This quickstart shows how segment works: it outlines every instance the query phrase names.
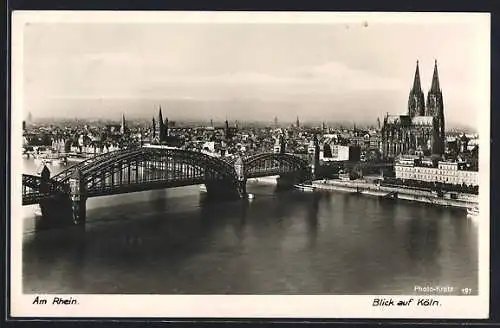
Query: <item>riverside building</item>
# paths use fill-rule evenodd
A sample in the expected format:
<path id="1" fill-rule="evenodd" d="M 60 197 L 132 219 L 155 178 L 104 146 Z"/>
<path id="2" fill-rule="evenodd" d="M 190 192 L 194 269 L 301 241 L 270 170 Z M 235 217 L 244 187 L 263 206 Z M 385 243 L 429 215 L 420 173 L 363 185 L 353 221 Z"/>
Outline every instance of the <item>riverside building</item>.
<path id="1" fill-rule="evenodd" d="M 448 184 L 473 186 L 478 186 L 479 176 L 478 171 L 470 170 L 465 162 L 459 162 L 455 161 L 451 162 L 447 161 L 440 161 L 428 158 L 421 158 L 417 156 L 404 156 L 396 160 L 394 166 L 395 176 L 397 179 L 410 180 Z"/>

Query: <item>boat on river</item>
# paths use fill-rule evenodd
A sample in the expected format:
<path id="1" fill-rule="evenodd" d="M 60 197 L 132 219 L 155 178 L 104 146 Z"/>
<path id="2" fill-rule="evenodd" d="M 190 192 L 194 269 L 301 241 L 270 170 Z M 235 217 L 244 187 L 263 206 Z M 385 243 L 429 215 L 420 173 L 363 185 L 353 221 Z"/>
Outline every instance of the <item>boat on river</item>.
<path id="1" fill-rule="evenodd" d="M 42 213 L 40 206 L 41 205 L 37 205 L 33 212 L 33 213 L 36 219 L 37 218 L 41 218 L 43 216 Z"/>
<path id="2" fill-rule="evenodd" d="M 479 215 L 479 207 L 477 206 L 473 206 L 475 207 L 467 208 L 467 216 L 472 219 L 477 219 Z"/>
<path id="3" fill-rule="evenodd" d="M 301 184 L 295 184 L 294 187 L 295 188 L 300 190 L 303 191 L 311 192 L 314 191 L 315 187 L 311 185 Z"/>

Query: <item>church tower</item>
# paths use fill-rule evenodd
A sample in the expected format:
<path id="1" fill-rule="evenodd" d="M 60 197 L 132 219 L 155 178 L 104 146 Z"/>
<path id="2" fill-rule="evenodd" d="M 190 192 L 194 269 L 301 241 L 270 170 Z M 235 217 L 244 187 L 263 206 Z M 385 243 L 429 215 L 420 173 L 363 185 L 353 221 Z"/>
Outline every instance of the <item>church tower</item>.
<path id="1" fill-rule="evenodd" d="M 415 73 L 413 86 L 409 93 L 408 108 L 408 114 L 410 117 L 419 116 L 424 116 L 425 112 L 425 107 L 424 94 L 421 88 L 420 76 L 419 71 L 419 63 L 417 59 L 416 69 Z"/>
<path id="2" fill-rule="evenodd" d="M 161 105 L 159 108 L 158 121 L 157 123 L 158 125 L 156 129 L 158 134 L 157 135 L 160 142 L 164 141 L 165 139 L 165 134 L 164 123 L 163 119 Z"/>
<path id="3" fill-rule="evenodd" d="M 165 118 L 164 127 L 164 136 L 167 137 L 169 136 L 169 122 L 168 117 Z"/>
<path id="4" fill-rule="evenodd" d="M 226 140 L 228 140 L 230 137 L 229 124 L 227 119 L 225 120 L 224 131 L 224 135 Z"/>
<path id="5" fill-rule="evenodd" d="M 426 112 L 426 116 L 434 116 L 437 126 L 435 146 L 436 146 L 435 153 L 440 154 L 444 153 L 445 139 L 445 127 L 444 110 L 444 106 L 442 92 L 440 88 L 438 71 L 437 64 L 437 60 L 435 60 L 435 64 L 434 69 L 431 86 L 427 96 Z"/>
<path id="6" fill-rule="evenodd" d="M 126 122 L 124 114 L 122 114 L 122 118 L 121 123 L 120 132 L 123 136 L 127 131 L 127 129 Z"/>
<path id="7" fill-rule="evenodd" d="M 154 116 L 153 115 L 152 122 L 152 132 L 153 136 L 152 136 L 154 140 L 156 137 L 156 133 L 157 131 L 156 124 Z"/>

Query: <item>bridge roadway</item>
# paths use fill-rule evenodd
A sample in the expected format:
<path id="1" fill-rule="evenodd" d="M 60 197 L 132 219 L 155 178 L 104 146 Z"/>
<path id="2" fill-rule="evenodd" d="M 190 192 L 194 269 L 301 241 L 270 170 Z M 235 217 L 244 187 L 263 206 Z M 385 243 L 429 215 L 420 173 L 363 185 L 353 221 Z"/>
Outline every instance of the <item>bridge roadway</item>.
<path id="1" fill-rule="evenodd" d="M 85 222 L 85 203 L 87 198 L 101 196 L 202 184 L 206 185 L 209 195 L 226 198 L 236 198 L 246 194 L 246 180 L 250 178 L 277 175 L 291 184 L 311 179 L 311 170 L 308 162 L 292 154 L 280 153 L 265 153 L 239 158 L 230 162 L 201 153 L 169 147 L 141 147 L 115 151 L 100 155 L 77 164 L 50 178 L 50 171 L 45 167 L 40 176 L 23 175 L 23 205 L 40 204 L 43 214 L 49 203 L 64 200 L 71 205 L 74 222 Z"/>

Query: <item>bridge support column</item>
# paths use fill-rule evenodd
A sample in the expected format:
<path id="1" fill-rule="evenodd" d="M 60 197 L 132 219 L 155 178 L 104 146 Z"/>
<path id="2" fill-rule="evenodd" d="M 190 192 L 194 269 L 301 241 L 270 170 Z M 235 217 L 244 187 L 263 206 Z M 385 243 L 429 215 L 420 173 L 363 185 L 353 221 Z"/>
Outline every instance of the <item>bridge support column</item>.
<path id="1" fill-rule="evenodd" d="M 45 164 L 40 173 L 41 178 L 40 191 L 43 194 L 49 193 L 50 192 L 49 183 L 51 173 L 47 166 Z"/>
<path id="2" fill-rule="evenodd" d="M 248 179 L 238 180 L 238 191 L 241 196 L 243 196 L 247 194 L 246 188 L 247 180 Z"/>
<path id="3" fill-rule="evenodd" d="M 235 162 L 234 167 L 238 181 L 237 184 L 238 191 L 241 197 L 246 197 L 247 192 L 246 189 L 246 185 L 247 181 L 245 167 L 243 159 L 240 156 Z"/>
<path id="4" fill-rule="evenodd" d="M 51 204 L 52 198 L 48 197 L 46 198 L 42 198 L 39 203 L 38 206 L 40 210 L 41 216 L 41 220 L 38 221 L 44 223 L 49 222 L 52 217 Z M 41 178 L 40 189 L 41 194 L 45 194 L 46 195 L 50 193 L 50 187 L 49 183 L 50 177 L 50 171 L 46 165 L 44 165 L 40 173 Z"/>
<path id="5" fill-rule="evenodd" d="M 84 225 L 86 220 L 86 202 L 87 198 L 86 191 L 86 186 L 80 174 L 78 169 L 69 180 L 70 184 L 70 191 L 71 209 L 73 221 L 76 225 Z"/>
<path id="6" fill-rule="evenodd" d="M 320 179 L 321 176 L 320 171 L 320 162 L 319 158 L 320 148 L 318 139 L 316 133 L 313 138 L 314 150 L 313 156 L 311 160 L 311 168 L 310 177 L 311 181 L 318 179 Z"/>
<path id="7" fill-rule="evenodd" d="M 208 197 L 212 198 L 217 199 L 231 200 L 240 198 L 238 187 L 233 181 L 221 180 L 212 180 L 205 183 L 206 188 Z"/>
<path id="8" fill-rule="evenodd" d="M 75 199 L 72 197 L 71 202 L 72 208 L 73 222 L 77 225 L 84 225 L 86 220 L 86 200 L 85 198 Z"/>
<path id="9" fill-rule="evenodd" d="M 35 229 L 39 229 L 42 230 L 50 228 L 67 226 L 73 224 L 72 220 L 70 220 L 71 206 L 71 202 L 69 197 L 65 194 L 55 194 L 40 200 L 39 205 L 41 212 L 41 217 L 36 221 L 35 225 Z"/>
<path id="10" fill-rule="evenodd" d="M 289 175 L 280 175 L 277 179 L 277 189 L 281 190 L 285 190 L 292 189 L 294 185 L 295 184 L 299 182 L 293 177 L 295 176 Z"/>

